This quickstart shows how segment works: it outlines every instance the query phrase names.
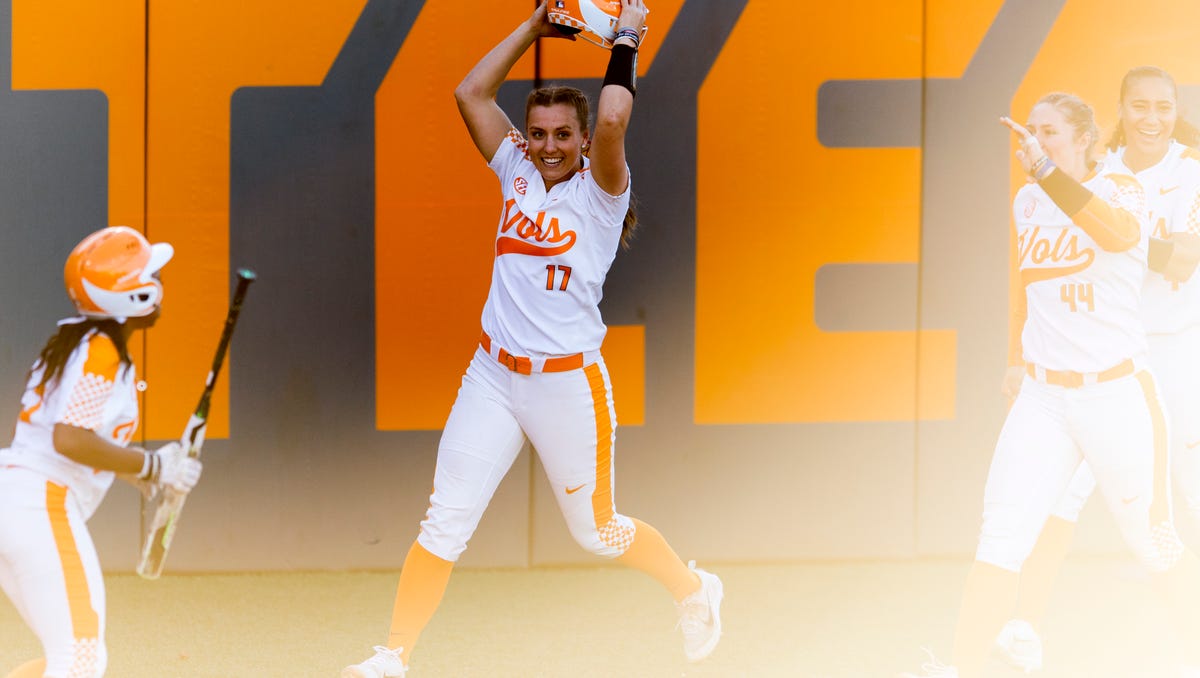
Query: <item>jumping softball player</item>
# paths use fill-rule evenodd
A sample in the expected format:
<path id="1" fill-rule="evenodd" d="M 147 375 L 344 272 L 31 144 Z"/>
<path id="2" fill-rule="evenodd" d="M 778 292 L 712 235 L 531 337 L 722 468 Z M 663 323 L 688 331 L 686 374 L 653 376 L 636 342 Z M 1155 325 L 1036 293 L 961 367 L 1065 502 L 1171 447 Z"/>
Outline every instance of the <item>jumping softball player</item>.
<path id="1" fill-rule="evenodd" d="M 1021 341 L 1025 376 L 998 440 L 985 489 L 983 523 L 975 562 L 967 579 L 955 632 L 952 667 L 933 660 L 924 667 L 926 676 L 978 678 L 997 633 L 1010 614 L 1017 592 L 1019 573 L 1044 524 L 1082 460 L 1087 460 L 1125 541 L 1143 565 L 1153 573 L 1165 573 L 1176 565 L 1183 550 L 1171 521 L 1167 498 L 1167 421 L 1154 378 L 1146 366 L 1147 345 L 1140 317 L 1140 300 L 1148 247 L 1143 190 L 1135 179 L 1092 161 L 1092 151 L 1099 137 L 1090 107 L 1073 95 L 1054 93 L 1043 97 L 1032 109 L 1026 127 L 1005 118 L 1001 119 L 1022 141 L 1017 157 L 1034 181 L 1019 189 L 1013 207 L 1018 247 L 1017 265 L 1026 303 Z"/>
<path id="2" fill-rule="evenodd" d="M 92 678 L 104 675 L 107 662 L 105 639 L 105 590 L 96 551 L 86 525 L 117 475 L 138 485 L 157 483 L 186 493 L 198 482 L 201 462 L 188 458 L 177 442 L 151 452 L 128 446 L 139 420 L 135 370 L 126 348 L 132 332 L 152 327 L 158 317 L 163 291 L 158 272 L 174 254 L 169 243 L 150 244 L 138 231 L 125 227 L 109 227 L 87 236 L 69 255 L 65 269 L 66 289 L 81 316 L 61 321 L 31 369 L 11 447 L 0 451 L 0 586 L 42 644 L 45 657 L 26 664 L 9 674 L 9 678 Z"/>
<path id="3" fill-rule="evenodd" d="M 1169 244 L 1169 252 L 1161 266 L 1152 261 L 1142 289 L 1141 317 L 1147 334 L 1149 361 L 1170 416 L 1170 467 L 1174 490 L 1180 492 L 1195 527 L 1200 528 L 1200 415 L 1200 357 L 1195 352 L 1200 343 L 1200 280 L 1192 277 L 1200 251 L 1200 154 L 1193 148 L 1200 139 L 1196 129 L 1178 116 L 1176 83 L 1168 73 L 1154 66 L 1131 69 L 1123 78 L 1120 89 L 1118 124 L 1108 144 L 1109 152 L 1105 162 L 1119 172 L 1133 174 L 1145 190 L 1151 236 Z M 1088 464 L 1082 464 L 1047 524 L 1026 566 L 1022 569 L 1017 616 L 1003 628 L 996 641 L 1002 656 L 1013 666 L 1030 672 L 1042 668 L 1040 627 L 1057 572 L 1066 556 L 1081 509 L 1097 485 Z"/>
<path id="4" fill-rule="evenodd" d="M 503 203 L 496 236 L 492 283 L 482 314 L 482 338 L 463 380 L 440 441 L 430 508 L 400 574 L 388 643 L 365 662 L 343 669 L 344 677 L 376 678 L 404 676 L 414 643 L 441 600 L 452 566 L 463 552 L 493 494 L 528 437 L 543 464 L 572 535 L 584 549 L 642 570 L 662 583 L 677 601 L 687 658 L 695 662 L 710 654 L 719 639 L 722 586 L 717 576 L 684 564 L 654 527 L 616 512 L 614 505 L 613 448 L 616 423 L 608 374 L 599 350 L 606 331 L 598 309 L 604 279 L 620 242 L 627 240 L 634 223 L 630 208 L 631 182 L 623 145 L 634 97 L 636 54 L 647 10 L 642 0 L 622 0 L 615 41 L 599 100 L 595 133 L 588 135 L 589 107 L 583 92 L 566 86 L 533 90 L 526 104 L 525 136 L 518 132 L 493 99 L 513 65 L 539 37 L 563 37 L 548 18 L 546 2 L 474 67 L 454 93 L 473 142 L 500 180 Z"/>

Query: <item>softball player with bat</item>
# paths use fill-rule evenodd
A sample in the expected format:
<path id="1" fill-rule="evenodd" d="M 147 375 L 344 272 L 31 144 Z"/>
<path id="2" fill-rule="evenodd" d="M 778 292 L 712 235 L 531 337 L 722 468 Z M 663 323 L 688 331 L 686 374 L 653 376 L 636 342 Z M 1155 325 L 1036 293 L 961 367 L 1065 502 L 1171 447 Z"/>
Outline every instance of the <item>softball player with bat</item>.
<path id="1" fill-rule="evenodd" d="M 980 677 L 995 636 L 1008 617 L 1017 594 L 1019 573 L 1044 524 L 1082 460 L 1087 460 L 1125 541 L 1146 569 L 1161 574 L 1175 567 L 1183 551 L 1167 510 L 1165 459 L 1168 427 L 1156 383 L 1146 364 L 1147 343 L 1140 319 L 1141 289 L 1146 268 L 1149 232 L 1145 225 L 1145 194 L 1135 179 L 1092 161 L 1092 151 L 1099 137 L 1090 106 L 1071 94 L 1051 93 L 1036 102 L 1025 126 L 1001 118 L 1022 143 L 1017 158 L 1033 180 L 1018 191 L 1013 207 L 1018 247 L 1017 265 L 1026 303 L 1021 341 L 1025 375 L 997 442 L 985 490 L 983 522 L 976 558 L 966 582 L 954 638 L 953 667 L 930 659 L 923 675 L 947 678 Z"/>
<path id="2" fill-rule="evenodd" d="M 1167 253 L 1160 265 L 1152 259 L 1143 287 L 1141 313 L 1149 347 L 1148 357 L 1170 416 L 1170 469 L 1174 490 L 1180 492 L 1195 527 L 1200 528 L 1200 414 L 1200 357 L 1195 352 L 1200 343 L 1200 280 L 1192 277 L 1200 252 L 1200 154 L 1192 148 L 1200 139 L 1197 129 L 1178 116 L 1176 82 L 1166 71 L 1149 65 L 1132 69 L 1121 80 L 1118 124 L 1109 142 L 1106 163 L 1117 171 L 1134 175 L 1145 190 L 1151 234 Z M 1026 671 L 1040 670 L 1042 663 L 1041 625 L 1056 574 L 1066 556 L 1081 509 L 1097 485 L 1090 467 L 1083 463 L 1047 524 L 1022 574 L 1016 617 L 1005 626 L 996 640 L 999 651 L 1007 662 Z"/>
<path id="3" fill-rule="evenodd" d="M 451 411 L 439 445 L 431 505 L 405 561 L 398 585 L 388 643 L 365 662 L 344 668 L 343 677 L 376 678 L 403 676 L 415 642 L 441 600 L 452 566 L 465 548 L 499 483 L 528 437 L 538 454 L 572 535 L 584 549 L 646 572 L 664 585 L 676 600 L 687 659 L 697 661 L 711 653 L 720 636 L 721 582 L 716 576 L 683 563 L 655 528 L 614 510 L 613 451 L 616 424 L 609 376 L 599 350 L 606 331 L 598 307 L 605 276 L 619 246 L 635 225 L 630 210 L 631 181 L 623 143 L 634 100 L 636 55 L 647 11 L 642 0 L 621 0 L 610 62 L 599 97 L 595 133 L 588 135 L 589 107 L 583 92 L 566 86 L 535 89 L 527 99 L 525 136 L 517 131 L 494 98 L 513 65 L 539 37 L 563 37 L 548 17 L 546 2 L 473 68 L 455 91 L 458 106 L 474 143 L 500 181 L 503 203 L 496 236 L 492 283 L 482 314 L 482 336 Z"/>
<path id="4" fill-rule="evenodd" d="M 96 551 L 86 526 L 117 475 L 142 487 L 152 483 L 188 492 L 199 479 L 202 466 L 174 442 L 151 453 L 128 445 L 140 421 L 135 371 L 126 348 L 133 332 L 153 326 L 158 316 L 163 292 L 158 272 L 174 254 L 170 244 L 149 244 L 140 233 L 127 227 L 109 227 L 89 235 L 74 248 L 65 265 L 66 289 L 81 316 L 61 321 L 32 366 L 11 446 L 0 451 L 0 586 L 41 642 L 45 656 L 15 669 L 8 678 L 90 678 L 103 676 L 107 662 L 105 639 L 105 590 Z"/>

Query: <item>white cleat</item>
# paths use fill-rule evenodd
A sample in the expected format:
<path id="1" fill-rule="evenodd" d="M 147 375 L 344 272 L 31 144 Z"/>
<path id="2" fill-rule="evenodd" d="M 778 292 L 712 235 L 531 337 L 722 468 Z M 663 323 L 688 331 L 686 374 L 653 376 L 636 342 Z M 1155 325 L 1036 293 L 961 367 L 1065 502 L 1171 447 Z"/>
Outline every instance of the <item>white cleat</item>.
<path id="1" fill-rule="evenodd" d="M 1008 665 L 1023 671 L 1027 674 L 1041 670 L 1043 666 L 1043 652 L 1042 643 L 1040 638 L 1029 622 L 1018 619 L 1012 619 L 1001 630 L 996 639 L 996 651 Z"/>
<path id="2" fill-rule="evenodd" d="M 693 560 L 687 564 L 698 576 L 701 582 L 701 588 L 684 599 L 675 604 L 679 617 L 678 627 L 683 633 L 685 654 L 689 662 L 697 662 L 707 657 L 715 648 L 721 636 L 720 606 L 723 598 L 723 585 L 718 577 L 704 570 L 696 568 Z"/>
<path id="3" fill-rule="evenodd" d="M 345 667 L 341 673 L 341 678 L 404 678 L 408 669 L 403 663 L 401 657 L 402 648 L 390 649 L 384 646 L 374 646 L 375 655 L 361 663 Z"/>
<path id="4" fill-rule="evenodd" d="M 932 651 L 927 648 L 921 648 L 929 655 L 929 661 L 925 662 L 921 667 L 922 672 L 918 674 L 910 673 L 902 673 L 897 675 L 896 678 L 959 678 L 959 672 L 955 667 L 946 665 L 937 660 Z"/>

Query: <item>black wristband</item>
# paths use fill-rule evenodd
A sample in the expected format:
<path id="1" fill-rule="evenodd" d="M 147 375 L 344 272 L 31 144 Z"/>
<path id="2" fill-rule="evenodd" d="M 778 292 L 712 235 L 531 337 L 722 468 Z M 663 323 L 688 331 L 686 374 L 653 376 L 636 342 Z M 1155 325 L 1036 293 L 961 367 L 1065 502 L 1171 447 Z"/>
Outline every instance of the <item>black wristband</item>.
<path id="1" fill-rule="evenodd" d="M 1059 169 L 1053 169 L 1038 182 L 1059 208 L 1069 216 L 1073 216 L 1079 212 L 1094 195 L 1091 191 Z"/>
<path id="2" fill-rule="evenodd" d="M 636 86 L 637 48 L 622 44 L 618 44 L 613 46 L 605 77 L 602 86 L 613 85 L 618 85 L 627 89 L 632 95 L 636 96 Z"/>

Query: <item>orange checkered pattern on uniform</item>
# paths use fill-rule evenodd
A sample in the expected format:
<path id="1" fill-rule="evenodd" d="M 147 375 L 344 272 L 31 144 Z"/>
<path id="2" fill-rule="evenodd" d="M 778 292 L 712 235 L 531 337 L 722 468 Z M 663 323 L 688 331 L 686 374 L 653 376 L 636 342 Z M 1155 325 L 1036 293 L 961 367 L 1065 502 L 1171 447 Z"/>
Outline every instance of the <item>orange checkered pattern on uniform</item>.
<path id="1" fill-rule="evenodd" d="M 614 515 L 605 525 L 600 527 L 598 531 L 601 541 L 608 546 L 616 548 L 622 553 L 628 549 L 634 538 L 635 532 L 635 528 L 631 526 L 621 524 Z"/>
<path id="2" fill-rule="evenodd" d="M 1167 520 L 1159 523 L 1152 528 L 1151 540 L 1155 548 L 1156 560 L 1155 566 L 1162 571 L 1168 570 L 1182 559 L 1185 547 L 1180 539 L 1172 521 Z"/>
<path id="3" fill-rule="evenodd" d="M 1137 214 L 1145 215 L 1146 207 L 1146 202 L 1145 193 L 1137 182 L 1115 181 L 1116 188 L 1113 197 L 1112 203 L 1123 207 L 1126 209 L 1134 208 Z M 1130 205 L 1131 200 L 1134 204 Z"/>
<path id="4" fill-rule="evenodd" d="M 102 424 L 103 408 L 114 388 L 114 382 L 101 376 L 91 373 L 85 373 L 76 385 L 70 397 L 68 408 L 60 421 L 65 424 L 93 430 L 99 429 Z"/>
<path id="5" fill-rule="evenodd" d="M 1188 210 L 1186 225 L 1187 232 L 1191 234 L 1200 236 L 1200 192 L 1194 198 Z"/>
<path id="6" fill-rule="evenodd" d="M 507 137 L 510 141 L 516 145 L 519 150 L 523 153 L 526 160 L 529 160 L 528 149 L 528 142 L 516 128 L 510 128 Z"/>
<path id="7" fill-rule="evenodd" d="M 99 642 L 97 638 L 77 638 L 74 642 L 74 661 L 66 678 L 93 678 L 96 674 L 99 662 Z"/>

